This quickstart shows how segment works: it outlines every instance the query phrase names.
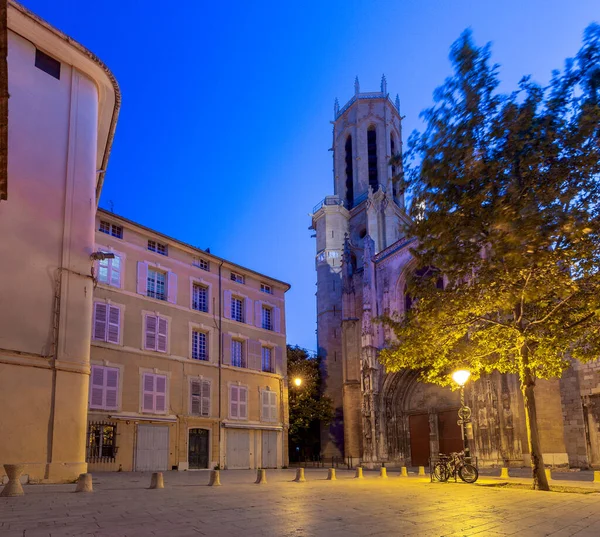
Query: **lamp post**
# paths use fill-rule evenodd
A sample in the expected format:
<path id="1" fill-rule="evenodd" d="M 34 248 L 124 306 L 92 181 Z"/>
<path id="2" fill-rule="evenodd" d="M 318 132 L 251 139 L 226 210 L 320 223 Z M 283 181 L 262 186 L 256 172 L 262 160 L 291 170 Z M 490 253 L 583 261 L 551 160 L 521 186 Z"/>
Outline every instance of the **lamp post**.
<path id="1" fill-rule="evenodd" d="M 459 418 L 458 423 L 461 427 L 463 438 L 463 446 L 465 454 L 465 458 L 467 462 L 470 462 L 471 457 L 468 438 L 468 429 L 471 423 L 471 409 L 465 404 L 464 387 L 470 376 L 470 372 L 467 370 L 457 370 L 452 374 L 452 378 L 455 383 L 460 386 L 461 407 L 458 412 L 458 416 Z"/>

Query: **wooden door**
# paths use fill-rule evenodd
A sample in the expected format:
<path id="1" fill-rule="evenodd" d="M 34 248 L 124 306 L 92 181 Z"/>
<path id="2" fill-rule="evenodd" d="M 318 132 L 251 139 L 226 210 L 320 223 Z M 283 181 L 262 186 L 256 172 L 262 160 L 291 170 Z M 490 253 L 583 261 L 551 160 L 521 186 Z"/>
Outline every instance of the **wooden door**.
<path id="1" fill-rule="evenodd" d="M 209 456 L 209 430 L 196 428 L 189 431 L 188 454 L 188 464 L 190 469 L 195 469 L 208 468 Z"/>
<path id="2" fill-rule="evenodd" d="M 438 421 L 439 449 L 440 453 L 449 454 L 453 452 L 460 452 L 463 448 L 462 430 L 459 424 L 458 426 L 458 410 L 451 410 L 438 413 Z"/>
<path id="3" fill-rule="evenodd" d="M 169 426 L 138 425 L 137 434 L 136 459 L 136 463 L 135 467 L 136 471 L 164 471 L 168 470 L 169 445 Z"/>
<path id="4" fill-rule="evenodd" d="M 249 431 L 245 430 L 241 430 L 229 429 L 227 432 L 227 459 L 226 464 L 228 469 L 233 469 L 250 468 L 250 438 Z"/>
<path id="5" fill-rule="evenodd" d="M 262 468 L 277 468 L 277 431 L 262 431 Z"/>
<path id="6" fill-rule="evenodd" d="M 410 445 L 411 453 L 411 462 L 412 466 L 428 466 L 430 455 L 430 443 L 429 418 L 429 414 L 419 414 L 409 416 Z"/>

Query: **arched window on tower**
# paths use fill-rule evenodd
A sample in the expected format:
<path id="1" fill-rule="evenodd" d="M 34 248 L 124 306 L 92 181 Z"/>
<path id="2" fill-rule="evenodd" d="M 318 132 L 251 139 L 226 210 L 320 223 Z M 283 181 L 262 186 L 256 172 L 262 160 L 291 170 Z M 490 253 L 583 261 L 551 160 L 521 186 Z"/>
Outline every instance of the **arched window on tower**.
<path id="1" fill-rule="evenodd" d="M 367 133 L 368 157 L 368 167 L 369 185 L 373 192 L 377 191 L 378 187 L 377 151 L 377 138 L 374 124 L 368 128 Z"/>
<path id="2" fill-rule="evenodd" d="M 348 135 L 345 145 L 345 158 L 346 186 L 346 206 L 348 210 L 352 208 L 354 200 L 353 183 L 353 166 L 352 143 L 352 139 L 351 135 Z"/>

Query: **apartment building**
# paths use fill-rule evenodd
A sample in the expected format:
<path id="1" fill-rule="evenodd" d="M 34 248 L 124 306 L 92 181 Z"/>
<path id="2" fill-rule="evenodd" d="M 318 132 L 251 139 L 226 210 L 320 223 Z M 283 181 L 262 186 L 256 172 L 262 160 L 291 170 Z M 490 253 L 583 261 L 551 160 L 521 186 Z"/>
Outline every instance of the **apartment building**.
<path id="1" fill-rule="evenodd" d="M 287 430 L 288 424 L 284 295 L 290 285 L 232 263 L 106 211 L 99 210 L 96 219 L 96 250 L 101 253 L 96 264 L 92 331 L 87 452 L 89 471 L 156 471 L 176 469 L 281 467 L 287 464 Z"/>

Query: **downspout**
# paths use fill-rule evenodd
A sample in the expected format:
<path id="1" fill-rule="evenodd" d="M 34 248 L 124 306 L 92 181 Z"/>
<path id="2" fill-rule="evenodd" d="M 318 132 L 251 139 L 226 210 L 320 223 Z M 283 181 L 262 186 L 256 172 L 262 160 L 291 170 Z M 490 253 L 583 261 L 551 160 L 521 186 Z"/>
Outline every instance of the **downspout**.
<path id="1" fill-rule="evenodd" d="M 222 441 L 223 437 L 222 418 L 222 364 L 223 360 L 222 323 L 223 310 L 222 297 L 222 268 L 224 261 L 221 261 L 219 268 L 219 278 L 218 282 L 219 300 L 219 313 L 218 326 L 219 346 L 218 359 L 219 357 L 218 368 L 218 406 L 219 410 L 218 417 L 218 444 L 219 448 L 218 459 L 219 470 L 223 468 L 222 459 Z"/>

